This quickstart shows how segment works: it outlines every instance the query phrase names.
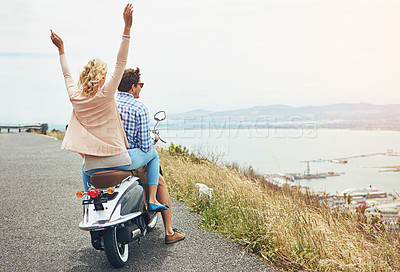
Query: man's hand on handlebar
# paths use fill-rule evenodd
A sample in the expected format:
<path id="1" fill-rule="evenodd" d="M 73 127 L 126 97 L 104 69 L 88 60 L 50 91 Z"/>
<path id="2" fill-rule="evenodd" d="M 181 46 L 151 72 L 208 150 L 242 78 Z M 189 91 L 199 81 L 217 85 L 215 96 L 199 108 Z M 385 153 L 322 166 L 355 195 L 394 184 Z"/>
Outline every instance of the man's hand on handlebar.
<path id="1" fill-rule="evenodd" d="M 160 139 L 159 135 L 158 135 L 154 133 L 155 137 L 155 145 L 159 140 Z"/>

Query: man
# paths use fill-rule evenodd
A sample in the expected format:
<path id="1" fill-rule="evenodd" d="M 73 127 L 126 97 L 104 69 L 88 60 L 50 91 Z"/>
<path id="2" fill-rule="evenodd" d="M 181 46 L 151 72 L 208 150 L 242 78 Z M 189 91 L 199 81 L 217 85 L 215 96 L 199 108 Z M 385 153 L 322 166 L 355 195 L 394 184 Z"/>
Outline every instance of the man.
<path id="1" fill-rule="evenodd" d="M 129 145 L 128 149 L 139 148 L 144 152 L 148 152 L 159 139 L 159 137 L 150 132 L 149 123 L 149 113 L 147 107 L 141 102 L 137 100 L 144 85 L 141 81 L 139 68 L 134 69 L 126 69 L 120 82 L 116 96 L 116 101 L 122 122 Z M 165 243 L 168 244 L 174 243 L 182 240 L 185 238 L 185 234 L 180 232 L 175 229 L 172 229 L 171 214 L 171 208 L 161 211 L 165 229 Z M 171 207 L 170 199 L 166 183 L 163 177 L 159 175 L 157 194 L 157 199 L 159 202 Z M 138 174 L 142 181 L 145 182 L 142 177 L 145 176 L 140 170 Z"/>

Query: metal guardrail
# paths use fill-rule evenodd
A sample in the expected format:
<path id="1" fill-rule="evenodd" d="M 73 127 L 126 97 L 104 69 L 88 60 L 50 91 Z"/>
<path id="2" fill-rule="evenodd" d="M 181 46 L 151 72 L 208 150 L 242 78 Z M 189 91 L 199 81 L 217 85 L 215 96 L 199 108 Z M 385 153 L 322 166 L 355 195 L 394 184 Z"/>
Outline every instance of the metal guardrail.
<path id="1" fill-rule="evenodd" d="M 48 124 L 46 123 L 42 123 L 44 124 L 28 125 L 17 125 L 19 126 L 13 125 L 0 125 L 0 134 L 2 129 L 7 129 L 7 130 L 9 133 L 11 129 L 18 129 L 19 133 L 20 132 L 23 130 L 32 130 L 39 131 L 43 134 L 46 134 L 48 129 Z"/>

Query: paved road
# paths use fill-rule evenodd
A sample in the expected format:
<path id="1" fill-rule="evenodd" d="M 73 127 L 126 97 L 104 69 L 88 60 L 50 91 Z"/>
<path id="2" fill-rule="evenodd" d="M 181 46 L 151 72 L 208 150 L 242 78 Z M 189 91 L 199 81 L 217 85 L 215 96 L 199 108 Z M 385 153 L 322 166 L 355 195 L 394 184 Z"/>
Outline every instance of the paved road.
<path id="1" fill-rule="evenodd" d="M 0 242 L 0 271 L 115 271 L 108 262 L 104 253 L 91 248 L 89 233 L 78 229 L 82 213 L 81 201 L 75 197 L 76 191 L 81 190 L 81 160 L 78 154 L 60 149 L 61 142 L 46 136 L 24 133 L 0 133 L 0 183 L 1 187 Z M 185 204 L 173 200 L 173 225 L 188 234 L 186 240 L 172 245 L 163 244 L 164 236 L 161 219 L 155 230 L 142 239 L 140 247 L 135 243 L 130 243 L 130 258 L 127 266 L 117 271 L 277 271 L 265 265 L 258 257 L 245 252 L 244 248 L 218 235 L 203 231 L 198 226 L 199 216 L 187 208 Z"/>

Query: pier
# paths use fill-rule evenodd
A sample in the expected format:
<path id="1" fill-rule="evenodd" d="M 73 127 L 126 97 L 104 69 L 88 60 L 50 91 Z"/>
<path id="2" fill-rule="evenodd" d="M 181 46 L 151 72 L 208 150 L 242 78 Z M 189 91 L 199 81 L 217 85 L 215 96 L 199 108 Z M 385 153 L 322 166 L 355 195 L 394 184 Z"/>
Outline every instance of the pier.
<path id="1" fill-rule="evenodd" d="M 40 124 L 28 125 L 0 125 L 0 133 L 2 132 L 2 128 L 3 129 L 7 130 L 8 133 L 12 131 L 10 130 L 18 130 L 18 132 L 20 132 L 30 130 L 36 131 L 41 133 L 42 134 L 46 134 L 48 129 L 48 124 L 46 123 L 38 123 Z"/>

